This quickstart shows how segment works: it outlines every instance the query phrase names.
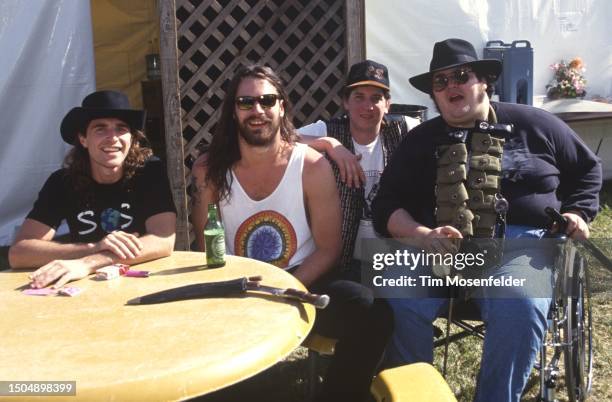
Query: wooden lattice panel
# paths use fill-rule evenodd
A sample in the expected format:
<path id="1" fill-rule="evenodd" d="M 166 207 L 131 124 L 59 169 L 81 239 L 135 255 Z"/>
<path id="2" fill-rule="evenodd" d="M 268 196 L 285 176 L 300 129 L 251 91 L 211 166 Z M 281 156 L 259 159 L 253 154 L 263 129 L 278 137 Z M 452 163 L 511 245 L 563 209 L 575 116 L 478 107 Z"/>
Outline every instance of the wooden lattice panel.
<path id="1" fill-rule="evenodd" d="M 345 27 L 345 2 L 341 0 L 275 0 L 271 1 L 241 0 L 213 1 L 204 0 L 176 0 L 178 62 L 183 134 L 185 141 L 185 156 L 187 164 L 197 153 L 198 144 L 209 142 L 221 109 L 226 87 L 236 70 L 242 65 L 254 62 L 268 65 L 278 72 L 285 82 L 293 107 L 296 127 L 321 119 L 328 119 L 339 113 L 341 106 L 340 92 L 346 72 Z"/>

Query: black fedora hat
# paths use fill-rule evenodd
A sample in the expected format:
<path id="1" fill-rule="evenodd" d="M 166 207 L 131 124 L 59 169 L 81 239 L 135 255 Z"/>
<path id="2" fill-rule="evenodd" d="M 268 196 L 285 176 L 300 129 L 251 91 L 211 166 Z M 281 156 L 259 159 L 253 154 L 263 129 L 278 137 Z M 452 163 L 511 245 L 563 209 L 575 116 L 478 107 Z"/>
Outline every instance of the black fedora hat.
<path id="1" fill-rule="evenodd" d="M 464 65 L 478 66 L 479 70 L 498 78 L 501 71 L 502 65 L 500 61 L 495 59 L 479 59 L 475 50 L 472 44 L 462 39 L 451 38 L 440 42 L 435 43 L 429 72 L 412 77 L 409 80 L 412 85 L 419 90 L 426 93 L 431 94 L 432 78 L 434 72 Z"/>
<path id="2" fill-rule="evenodd" d="M 137 110 L 130 107 L 128 97 L 123 93 L 116 91 L 106 90 L 94 92 L 88 95 L 83 99 L 81 107 L 76 107 L 69 111 L 63 119 L 60 128 L 61 135 L 64 141 L 72 145 L 74 145 L 77 134 L 90 121 L 97 118 L 103 118 L 112 117 L 120 119 L 129 125 L 132 130 L 142 130 L 144 126 L 146 113 L 144 110 Z"/>

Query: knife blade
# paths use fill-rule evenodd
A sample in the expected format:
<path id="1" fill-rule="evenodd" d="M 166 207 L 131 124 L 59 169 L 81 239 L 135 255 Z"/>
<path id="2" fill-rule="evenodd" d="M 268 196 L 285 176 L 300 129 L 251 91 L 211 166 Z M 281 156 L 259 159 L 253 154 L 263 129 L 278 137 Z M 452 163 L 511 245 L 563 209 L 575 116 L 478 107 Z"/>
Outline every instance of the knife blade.
<path id="1" fill-rule="evenodd" d="M 200 283 L 173 288 L 131 299 L 127 301 L 127 305 L 152 304 L 163 303 L 182 300 L 211 297 L 219 297 L 235 293 L 242 293 L 246 291 L 247 277 L 225 281 L 204 283 Z"/>

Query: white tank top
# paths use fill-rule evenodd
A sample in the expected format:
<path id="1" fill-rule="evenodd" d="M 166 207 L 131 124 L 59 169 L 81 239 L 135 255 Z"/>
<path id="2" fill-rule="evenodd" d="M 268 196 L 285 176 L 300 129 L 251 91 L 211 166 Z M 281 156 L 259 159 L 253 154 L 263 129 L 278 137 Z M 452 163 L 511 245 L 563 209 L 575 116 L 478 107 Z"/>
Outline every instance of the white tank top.
<path id="1" fill-rule="evenodd" d="M 251 258 L 269 263 L 285 269 L 301 264 L 303 260 L 315 251 L 315 246 L 306 216 L 302 180 L 303 165 L 307 146 L 303 144 L 296 144 L 292 151 L 287 167 L 279 184 L 267 198 L 257 201 L 251 199 L 244 190 L 233 171 L 228 172 L 232 179 L 229 197 L 222 200 L 219 205 L 225 229 L 226 249 L 227 253 Z"/>

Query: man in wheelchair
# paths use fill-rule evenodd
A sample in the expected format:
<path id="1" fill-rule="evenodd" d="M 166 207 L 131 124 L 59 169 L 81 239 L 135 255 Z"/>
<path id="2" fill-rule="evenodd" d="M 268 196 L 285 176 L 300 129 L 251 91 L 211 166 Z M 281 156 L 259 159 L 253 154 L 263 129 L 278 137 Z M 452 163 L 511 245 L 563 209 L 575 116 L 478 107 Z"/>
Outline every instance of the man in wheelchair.
<path id="1" fill-rule="evenodd" d="M 413 129 L 398 148 L 382 175 L 380 189 L 373 205 L 375 227 L 378 232 L 411 244 L 419 252 L 454 256 L 467 251 L 487 255 L 487 275 L 481 278 L 526 277 L 528 283 L 546 284 L 535 292 L 520 286 L 504 287 L 501 296 L 482 287 L 463 289 L 474 300 L 487 327 L 475 401 L 519 401 L 545 335 L 552 292 L 552 269 L 555 253 L 543 240 L 551 223 L 544 209 L 548 206 L 559 209 L 568 222 L 566 235 L 575 239 L 586 239 L 589 235 L 588 224 L 598 212 L 602 175 L 600 161 L 567 125 L 551 114 L 529 106 L 494 102 L 490 100 L 494 83 L 502 70 L 499 60 L 478 59 L 473 45 L 461 39 L 448 39 L 435 44 L 429 72 L 410 78 L 411 85 L 431 96 L 441 115 Z M 425 297 L 406 297 L 389 300 L 394 310 L 396 327 L 392 341 L 387 350 L 387 361 L 390 366 L 433 360 L 433 322 L 448 305 L 448 297 L 440 296 L 441 287 L 425 285 Z M 462 273 L 464 284 L 470 275 Z"/>

